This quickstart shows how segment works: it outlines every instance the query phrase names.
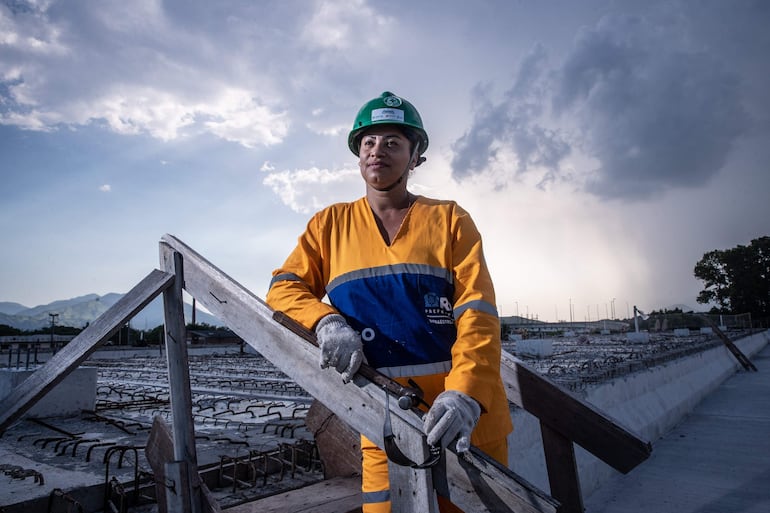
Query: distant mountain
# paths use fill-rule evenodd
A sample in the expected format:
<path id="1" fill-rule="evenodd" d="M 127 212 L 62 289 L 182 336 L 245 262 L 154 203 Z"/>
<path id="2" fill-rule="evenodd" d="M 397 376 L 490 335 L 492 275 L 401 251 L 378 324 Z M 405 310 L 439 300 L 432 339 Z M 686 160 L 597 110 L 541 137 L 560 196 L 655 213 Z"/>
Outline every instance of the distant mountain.
<path id="1" fill-rule="evenodd" d="M 0 302 L 0 314 L 16 315 L 15 314 L 20 311 L 29 308 L 18 303 L 12 302 Z"/>
<path id="2" fill-rule="evenodd" d="M 90 294 L 66 300 L 58 300 L 46 305 L 42 305 L 31 308 L 13 302 L 0 302 L 0 324 L 5 324 L 23 330 L 34 330 L 51 326 L 51 314 L 57 314 L 55 321 L 57 326 L 68 326 L 81 328 L 92 322 L 122 298 L 123 294 L 111 293 L 103 296 L 95 294 Z M 151 329 L 163 324 L 164 320 L 162 296 L 159 296 L 149 304 L 130 321 L 132 328 L 140 330 Z M 217 326 L 224 324 L 216 318 L 198 309 L 196 313 L 196 323 Z M 185 322 L 192 322 L 192 305 L 185 303 Z"/>

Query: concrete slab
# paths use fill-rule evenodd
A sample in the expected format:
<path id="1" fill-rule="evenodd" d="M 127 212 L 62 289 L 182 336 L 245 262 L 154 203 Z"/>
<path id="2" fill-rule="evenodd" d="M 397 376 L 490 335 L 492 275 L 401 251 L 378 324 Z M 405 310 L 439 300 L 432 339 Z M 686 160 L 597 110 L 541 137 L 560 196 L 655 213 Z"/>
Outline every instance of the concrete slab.
<path id="1" fill-rule="evenodd" d="M 766 513 L 770 510 L 770 380 L 770 345 L 751 358 L 759 372 L 740 371 L 702 401 L 686 419 L 653 444 L 652 457 L 627 475 L 617 475 L 585 500 L 586 513 L 723 513 L 727 512 Z"/>
<path id="2" fill-rule="evenodd" d="M 81 367 L 74 370 L 26 412 L 25 416 L 37 418 L 60 417 L 79 415 L 82 410 L 93 410 L 95 406 L 97 378 L 97 369 L 90 367 Z M 14 388 L 27 379 L 35 371 L 29 370 L 0 369 L 0 400 L 10 395 Z"/>

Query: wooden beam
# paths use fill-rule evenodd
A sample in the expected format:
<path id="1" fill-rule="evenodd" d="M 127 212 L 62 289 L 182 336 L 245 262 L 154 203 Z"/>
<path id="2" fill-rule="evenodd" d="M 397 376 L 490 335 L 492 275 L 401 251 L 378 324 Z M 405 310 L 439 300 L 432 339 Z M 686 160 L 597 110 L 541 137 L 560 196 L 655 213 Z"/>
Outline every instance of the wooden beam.
<path id="1" fill-rule="evenodd" d="M 559 513 L 583 513 L 584 510 L 573 442 L 541 422 L 541 430 L 546 464 L 550 487 L 551 495 L 560 502 Z"/>
<path id="2" fill-rule="evenodd" d="M 649 457 L 652 449 L 650 443 L 642 440 L 618 422 L 589 404 L 574 396 L 568 391 L 549 379 L 535 372 L 509 353 L 503 351 L 501 369 L 507 396 L 509 401 L 523 408 L 535 416 L 545 425 L 581 446 L 606 463 L 623 473 L 627 473 Z"/>
<path id="3" fill-rule="evenodd" d="M 519 513 L 539 513 L 553 509 L 558 513 L 560 504 L 554 499 L 527 482 L 523 478 L 516 476 L 515 484 L 521 487 L 517 490 L 517 497 L 527 497 L 524 500 L 520 499 L 514 504 L 507 499 L 509 492 L 504 488 L 509 483 L 511 471 L 507 468 L 477 448 L 472 446 L 470 450 L 459 454 L 449 449 L 444 452 L 447 471 L 448 498 L 454 503 L 462 507 L 464 511 L 514 512 Z M 477 496 L 483 508 L 476 510 L 463 505 L 464 498 L 469 495 Z"/>
<path id="4" fill-rule="evenodd" d="M 336 477 L 296 490 L 291 490 L 239 505 L 223 510 L 228 513 L 361 513 L 361 500 L 360 477 Z"/>
<path id="5" fill-rule="evenodd" d="M 103 343 L 107 340 L 158 295 L 173 283 L 174 276 L 158 270 L 153 271 L 58 352 L 47 362 L 16 387 L 0 404 L 0 433 L 4 432 L 10 425 L 18 419 L 84 361 Z"/>
<path id="6" fill-rule="evenodd" d="M 714 332 L 736 359 L 743 366 L 745 370 L 757 371 L 756 367 L 748 358 L 719 327 L 708 315 L 701 314 L 699 317 L 707 322 Z"/>
<path id="7" fill-rule="evenodd" d="M 319 349 L 281 325 L 272 318 L 273 312 L 265 303 L 178 239 L 166 234 L 161 241 L 161 251 L 167 254 L 178 252 L 184 256 L 184 288 L 208 310 L 310 394 L 322 402 L 354 429 L 379 445 L 383 445 L 382 429 L 385 410 L 385 392 L 359 375 L 345 385 L 335 369 L 319 369 Z M 490 474 L 488 467 L 495 467 L 486 461 L 471 459 L 463 462 L 447 457 L 447 480 L 466 491 L 452 496 L 453 502 L 466 511 L 483 512 L 555 512 L 558 503 L 505 467 L 497 467 Z M 409 432 L 422 437 L 422 421 L 414 412 L 399 410 L 394 401 L 389 401 L 394 434 Z M 405 454 L 414 461 L 421 461 L 422 454 L 415 454 L 408 445 L 403 448 Z M 490 509 L 485 501 L 493 501 L 496 509 Z M 489 482 L 494 482 L 494 487 L 483 488 Z"/>
<path id="8" fill-rule="evenodd" d="M 174 461 L 174 444 L 170 427 L 160 415 L 153 418 L 153 424 L 148 437 L 145 450 L 146 457 L 154 475 L 157 504 L 159 513 L 168 513 L 166 498 L 167 483 L 165 471 L 166 464 Z M 196 473 L 190 476 L 194 480 L 193 485 L 200 487 L 202 503 L 204 513 L 221 513 L 221 508 L 207 486 Z"/>
<path id="9" fill-rule="evenodd" d="M 412 513 L 416 512 L 433 513 L 438 513 L 438 505 L 434 491 L 431 469 L 418 469 L 397 465 L 389 460 L 388 467 L 391 501 L 391 513 Z M 429 458 L 429 452 L 421 434 L 413 431 L 404 433 L 404 437 L 400 437 L 395 433 L 399 448 L 403 451 L 408 445 L 410 449 L 406 452 L 419 455 L 416 461 L 423 462 Z"/>
<path id="10" fill-rule="evenodd" d="M 179 496 L 187 493 L 189 497 L 184 504 L 184 512 L 201 513 L 201 495 L 198 481 L 190 476 L 197 476 L 197 454 L 195 444 L 194 422 L 192 414 L 192 405 L 183 300 L 183 285 L 184 279 L 182 254 L 162 252 L 160 256 L 161 265 L 165 271 L 175 275 L 174 285 L 163 292 L 165 337 L 167 356 L 171 409 L 173 421 L 174 447 L 174 462 L 183 462 L 187 465 L 179 475 L 180 479 L 190 479 L 182 484 L 184 492 L 177 490 L 175 495 Z"/>

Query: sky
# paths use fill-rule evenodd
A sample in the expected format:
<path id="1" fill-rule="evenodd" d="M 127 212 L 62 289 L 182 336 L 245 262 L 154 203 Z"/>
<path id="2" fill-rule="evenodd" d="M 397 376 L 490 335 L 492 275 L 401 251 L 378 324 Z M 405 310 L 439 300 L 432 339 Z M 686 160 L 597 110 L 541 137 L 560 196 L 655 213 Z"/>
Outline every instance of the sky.
<path id="1" fill-rule="evenodd" d="M 696 297 L 704 285 L 693 276 L 694 265 L 708 251 L 733 247 L 770 234 L 770 30 L 770 2 L 759 0 L 574 1 L 524 0 L 371 1 L 367 0 L 157 1 L 0 0 L 0 300 L 34 306 L 91 293 L 127 292 L 158 265 L 158 241 L 172 233 L 260 297 L 265 296 L 272 271 L 283 263 L 313 212 L 334 202 L 357 200 L 366 192 L 346 139 L 356 113 L 365 102 L 389 90 L 415 104 L 431 140 L 426 162 L 409 178 L 410 191 L 430 197 L 455 200 L 470 213 L 482 234 L 485 254 L 495 285 L 499 313 L 551 321 L 628 315 L 636 304 L 643 312 L 680 304 L 699 309 Z"/>

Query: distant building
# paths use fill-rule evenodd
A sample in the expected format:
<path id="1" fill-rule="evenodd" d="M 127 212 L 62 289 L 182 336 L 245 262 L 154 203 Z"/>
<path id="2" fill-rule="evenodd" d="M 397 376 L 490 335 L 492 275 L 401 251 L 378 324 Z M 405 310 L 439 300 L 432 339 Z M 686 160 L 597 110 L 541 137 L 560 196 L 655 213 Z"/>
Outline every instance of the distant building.
<path id="1" fill-rule="evenodd" d="M 242 344 L 245 342 L 240 337 L 229 329 L 195 330 L 187 329 L 187 343 L 192 344 Z"/>
<path id="2" fill-rule="evenodd" d="M 627 332 L 630 328 L 628 323 L 624 321 L 610 320 L 603 320 L 584 322 L 559 322 L 553 323 L 523 318 L 514 316 L 500 318 L 501 326 L 501 334 L 504 340 L 510 334 L 556 334 L 568 332 L 580 333 L 605 332 Z"/>

